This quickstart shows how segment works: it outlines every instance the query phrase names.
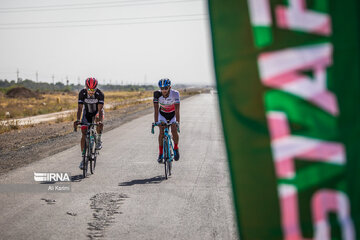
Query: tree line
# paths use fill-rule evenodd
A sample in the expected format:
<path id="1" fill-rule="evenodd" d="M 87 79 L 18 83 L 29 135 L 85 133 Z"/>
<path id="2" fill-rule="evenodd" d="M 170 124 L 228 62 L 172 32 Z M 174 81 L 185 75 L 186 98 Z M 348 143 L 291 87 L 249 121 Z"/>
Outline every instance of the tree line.
<path id="1" fill-rule="evenodd" d="M 60 91 L 64 92 L 74 91 L 78 91 L 84 87 L 84 85 L 78 84 L 72 84 L 66 85 L 61 82 L 56 82 L 55 84 L 51 83 L 41 82 L 35 82 L 31 80 L 27 79 L 16 82 L 13 80 L 9 81 L 0 79 L 0 89 L 3 93 L 10 89 L 16 87 L 25 87 L 34 91 L 45 92 Z M 154 90 L 158 88 L 153 85 L 115 85 L 111 84 L 101 85 L 99 82 L 99 89 L 106 91 L 137 91 Z"/>

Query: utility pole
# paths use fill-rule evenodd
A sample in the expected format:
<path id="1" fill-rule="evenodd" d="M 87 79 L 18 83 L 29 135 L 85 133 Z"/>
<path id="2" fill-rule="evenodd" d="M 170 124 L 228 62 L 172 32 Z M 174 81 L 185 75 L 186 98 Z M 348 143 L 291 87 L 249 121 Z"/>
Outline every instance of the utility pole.
<path id="1" fill-rule="evenodd" d="M 55 77 L 53 73 L 52 78 L 53 86 L 53 90 L 55 90 L 55 82 L 54 81 Z"/>
<path id="2" fill-rule="evenodd" d="M 77 79 L 78 83 L 77 89 L 80 90 L 79 87 L 80 89 L 80 78 L 79 75 Z"/>
<path id="3" fill-rule="evenodd" d="M 17 83 L 19 83 L 19 69 L 17 69 Z"/>

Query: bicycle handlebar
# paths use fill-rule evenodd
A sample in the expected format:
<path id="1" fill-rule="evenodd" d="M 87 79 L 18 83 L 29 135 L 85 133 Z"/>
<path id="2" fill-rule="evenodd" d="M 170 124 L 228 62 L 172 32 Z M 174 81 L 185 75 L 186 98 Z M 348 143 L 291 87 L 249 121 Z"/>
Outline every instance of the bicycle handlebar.
<path id="1" fill-rule="evenodd" d="M 99 124 L 95 123 L 80 123 L 75 127 L 74 128 L 74 132 L 77 132 L 77 128 L 81 127 L 82 126 L 88 126 L 86 127 L 95 126 L 99 126 Z"/>
<path id="2" fill-rule="evenodd" d="M 180 127 L 178 123 L 179 122 L 171 123 L 159 122 L 157 123 L 152 123 L 152 126 L 151 133 L 154 134 L 154 127 L 157 126 L 166 126 L 168 127 L 172 125 L 172 124 L 176 124 L 177 130 L 180 134 Z"/>

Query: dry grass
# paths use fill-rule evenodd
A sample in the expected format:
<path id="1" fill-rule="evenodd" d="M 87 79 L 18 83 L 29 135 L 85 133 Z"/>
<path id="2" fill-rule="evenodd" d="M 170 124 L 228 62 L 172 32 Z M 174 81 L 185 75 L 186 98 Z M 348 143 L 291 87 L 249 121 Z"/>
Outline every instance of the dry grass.
<path id="1" fill-rule="evenodd" d="M 6 112 L 10 112 L 10 119 L 14 119 L 42 114 L 57 112 L 76 108 L 77 104 L 77 96 L 74 94 L 44 94 L 42 99 L 28 98 L 19 98 L 15 99 L 13 98 L 8 98 L 4 96 L 0 96 L 0 120 L 4 120 L 8 119 Z"/>
<path id="2" fill-rule="evenodd" d="M 108 103 L 112 103 L 121 102 L 129 100 L 133 100 L 145 98 L 154 96 L 152 91 L 141 91 L 133 92 L 119 91 L 117 92 L 105 92 L 105 101 Z"/>
<path id="3" fill-rule="evenodd" d="M 43 99 L 27 98 L 20 98 L 16 99 L 12 98 L 8 98 L 0 94 L 0 120 L 14 119 L 19 118 L 33 116 L 43 114 L 63 111 L 77 108 L 77 93 L 65 93 L 61 94 L 43 94 Z M 105 92 L 105 99 L 106 103 L 113 103 L 139 99 L 152 96 L 152 92 L 124 92 L 118 91 L 116 92 Z M 10 117 L 5 115 L 8 111 L 10 113 Z"/>
<path id="4" fill-rule="evenodd" d="M 76 117 L 76 113 L 71 113 L 71 114 L 59 117 L 55 120 L 55 123 L 68 122 L 75 121 Z"/>
<path id="5" fill-rule="evenodd" d="M 15 119 L 25 117 L 68 110 L 77 108 L 77 93 L 64 93 L 62 94 L 44 94 L 42 99 L 37 99 L 33 98 L 29 99 L 19 99 L 7 98 L 3 95 L 0 95 L 0 120 L 8 120 L 8 124 L 0 124 L 0 134 L 9 131 L 32 126 L 20 126 Z M 115 91 L 113 92 L 105 92 L 105 102 L 109 104 L 114 104 L 112 108 L 105 110 L 108 111 L 117 110 L 131 106 L 135 106 L 142 103 L 151 103 L 153 100 L 140 101 L 140 99 L 151 97 L 153 96 L 153 91 L 132 92 L 120 91 Z M 54 122 L 57 123 L 74 121 L 76 117 L 76 112 L 69 115 L 57 118 Z M 196 90 L 192 91 L 180 91 L 181 96 L 189 96 L 201 93 L 200 91 Z M 6 112 L 10 112 L 11 118 L 6 117 Z"/>

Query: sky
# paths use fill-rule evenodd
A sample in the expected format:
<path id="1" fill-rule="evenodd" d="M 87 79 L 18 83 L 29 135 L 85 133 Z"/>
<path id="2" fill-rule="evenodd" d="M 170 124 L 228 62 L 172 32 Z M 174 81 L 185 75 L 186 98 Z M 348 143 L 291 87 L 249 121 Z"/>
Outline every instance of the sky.
<path id="1" fill-rule="evenodd" d="M 157 84 L 158 80 L 165 77 L 171 79 L 173 84 L 195 84 L 210 85 L 215 83 L 214 75 L 210 31 L 208 12 L 206 0 L 31 0 L 0 0 L 0 79 L 16 80 L 18 68 L 20 78 L 35 80 L 38 72 L 38 81 L 52 82 L 52 75 L 55 82 L 61 81 L 65 84 L 67 77 L 70 83 L 83 83 L 86 78 L 90 76 L 96 77 L 100 84 Z"/>

